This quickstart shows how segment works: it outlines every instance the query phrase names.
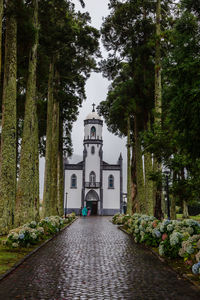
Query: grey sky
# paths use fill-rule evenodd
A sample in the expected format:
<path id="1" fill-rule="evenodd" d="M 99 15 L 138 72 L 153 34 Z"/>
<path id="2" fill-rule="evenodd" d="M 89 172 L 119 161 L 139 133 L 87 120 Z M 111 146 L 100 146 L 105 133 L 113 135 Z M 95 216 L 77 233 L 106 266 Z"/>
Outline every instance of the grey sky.
<path id="1" fill-rule="evenodd" d="M 109 82 L 107 79 L 103 78 L 101 74 L 92 73 L 86 84 L 86 97 L 87 97 L 79 111 L 79 115 L 77 120 L 74 124 L 72 134 L 72 140 L 74 151 L 74 158 L 72 158 L 72 162 L 76 162 L 83 153 L 83 143 L 84 129 L 83 122 L 87 115 L 91 112 L 92 108 L 92 103 L 98 105 L 101 101 L 106 99 Z M 106 162 L 111 163 L 116 163 L 121 152 L 123 157 L 124 165 L 124 192 L 126 189 L 126 140 L 113 135 L 109 133 L 106 127 L 106 125 L 104 122 L 103 133 L 103 157 Z M 75 4 L 77 10 L 88 11 L 90 15 L 92 20 L 90 24 L 98 29 L 100 29 L 102 22 L 102 18 L 107 16 L 109 13 L 108 6 L 109 0 L 85 0 L 86 7 L 83 10 L 78 0 L 71 1 Z M 42 197 L 44 170 L 44 162 L 43 158 L 40 162 L 40 197 Z M 101 49 L 103 57 L 106 57 L 106 51 L 101 44 Z"/>

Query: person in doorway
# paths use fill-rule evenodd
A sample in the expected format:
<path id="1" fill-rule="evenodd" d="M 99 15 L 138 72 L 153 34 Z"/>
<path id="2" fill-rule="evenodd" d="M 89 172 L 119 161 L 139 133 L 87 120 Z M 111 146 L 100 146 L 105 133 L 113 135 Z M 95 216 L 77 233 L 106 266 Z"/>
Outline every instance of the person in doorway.
<path id="1" fill-rule="evenodd" d="M 91 211 L 90 207 L 86 208 L 88 209 L 87 216 L 90 216 L 91 212 Z"/>
<path id="2" fill-rule="evenodd" d="M 86 207 L 85 206 L 82 210 L 82 216 L 85 216 L 83 217 L 87 216 L 88 211 Z"/>

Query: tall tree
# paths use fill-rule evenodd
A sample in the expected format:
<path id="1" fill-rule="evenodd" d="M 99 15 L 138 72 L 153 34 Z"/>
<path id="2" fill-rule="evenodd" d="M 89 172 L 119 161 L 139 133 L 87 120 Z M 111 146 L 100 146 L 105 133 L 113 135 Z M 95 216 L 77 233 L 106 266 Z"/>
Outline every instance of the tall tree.
<path id="1" fill-rule="evenodd" d="M 162 96 L 161 77 L 161 44 L 160 46 L 161 40 L 161 24 L 160 26 L 161 18 L 161 1 L 157 0 L 156 9 L 156 36 L 155 57 L 155 122 L 160 124 L 157 124 L 161 126 L 162 102 Z M 162 184 L 160 180 L 158 179 L 161 177 L 157 176 L 158 180 L 155 183 L 156 187 L 155 188 L 156 193 L 155 198 L 155 205 L 154 216 L 159 219 L 161 219 L 163 215 L 162 210 Z M 162 172 L 161 167 L 161 166 L 158 162 L 154 156 L 154 172 Z"/>
<path id="2" fill-rule="evenodd" d="M 75 120 L 78 112 L 78 107 L 80 106 L 85 95 L 84 88 L 85 82 L 89 75 L 91 69 L 95 69 L 95 62 L 93 57 L 98 51 L 98 40 L 99 35 L 97 30 L 88 25 L 90 18 L 88 14 L 75 14 L 73 7 L 68 4 L 64 1 L 60 2 L 54 0 L 54 5 L 51 3 L 47 5 L 52 16 L 47 29 L 45 24 L 46 13 L 45 4 L 41 3 L 42 9 L 41 17 L 42 23 L 42 28 L 49 30 L 49 36 L 46 36 L 46 32 L 43 32 L 44 40 L 42 46 L 49 49 L 49 59 L 51 62 L 50 66 L 51 70 L 49 74 L 48 101 L 47 131 L 46 140 L 46 156 L 44 194 L 43 198 L 44 204 L 44 215 L 54 214 L 58 214 L 62 211 L 61 206 L 61 189 L 60 185 L 63 181 L 62 169 L 60 165 L 61 161 L 60 156 L 62 152 L 60 142 L 63 138 L 63 131 L 59 129 L 66 123 L 70 124 L 72 120 Z"/>
<path id="3" fill-rule="evenodd" d="M 39 193 L 38 158 L 39 154 L 38 145 L 38 129 L 36 91 L 36 76 L 37 58 L 38 38 L 39 34 L 38 32 L 39 28 L 38 21 L 38 0 L 33 0 L 32 3 L 33 8 L 33 12 L 32 23 L 35 30 L 35 36 L 32 47 L 31 46 L 29 57 L 28 75 L 27 82 L 26 94 L 25 115 L 23 133 L 21 149 L 20 170 L 17 190 L 16 205 L 16 219 L 15 221 L 16 225 L 20 225 L 32 220 L 39 220 Z"/>
<path id="4" fill-rule="evenodd" d="M 0 79 L 1 81 L 1 77 L 2 63 L 2 29 L 3 13 L 3 0 L 0 0 Z"/>
<path id="5" fill-rule="evenodd" d="M 5 55 L 4 72 L 3 97 L 2 106 L 2 127 L 1 144 L 0 187 L 0 228 L 2 233 L 6 233 L 12 226 L 14 222 L 14 209 L 16 193 L 16 83 L 17 61 L 17 45 L 16 41 L 17 33 L 17 23 L 15 13 L 15 1 L 9 0 L 7 1 L 6 22 Z"/>
<path id="6" fill-rule="evenodd" d="M 47 121 L 48 127 L 47 125 L 46 140 L 46 145 L 45 166 L 45 171 L 44 184 L 43 205 L 43 216 L 47 216 L 51 215 L 52 208 L 51 207 L 51 178 L 51 153 L 52 133 L 52 125 L 53 105 L 53 89 L 54 69 L 54 61 L 51 61 L 49 71 L 48 93 L 47 117 Z"/>
<path id="7" fill-rule="evenodd" d="M 141 133 L 147 126 L 148 119 L 146 115 L 150 114 L 153 107 L 153 93 L 154 89 L 153 82 L 154 61 L 153 59 L 155 51 L 152 46 L 152 43 L 154 35 L 155 25 L 153 21 L 153 15 L 155 12 L 155 4 L 150 1 L 128 1 L 110 1 L 110 14 L 105 20 L 102 27 L 102 32 L 104 45 L 109 52 L 108 60 L 102 62 L 102 68 L 104 76 L 114 80 L 118 77 L 126 61 L 129 71 L 129 81 L 132 85 L 129 95 L 129 100 L 131 108 L 131 115 L 134 116 L 132 126 L 134 135 L 133 139 L 134 143 L 133 161 L 136 165 L 132 169 L 136 177 L 133 181 L 132 185 L 134 198 L 133 210 L 139 212 L 146 212 L 146 207 L 145 182 L 142 158 L 142 150 L 140 137 Z M 121 85 L 127 86 L 127 78 L 121 78 Z M 146 164 L 146 176 L 149 171 L 148 169 L 151 164 Z M 152 196 L 147 199 L 153 201 Z M 146 183 L 149 182 L 146 177 Z"/>
<path id="8" fill-rule="evenodd" d="M 130 129 L 130 117 L 128 117 L 127 120 L 127 212 L 128 214 L 132 214 L 132 207 L 131 190 L 131 144 Z"/>
<path id="9" fill-rule="evenodd" d="M 2 66 L 2 28 L 3 12 L 3 0 L 0 0 L 0 82 L 1 82 Z M 0 154 L 1 152 L 1 131 L 0 133 Z M 1 129 L 1 122 L 2 124 L 1 119 L 1 112 L 0 115 L 0 131 Z M 1 154 L 0 156 L 0 165 L 1 163 Z"/>

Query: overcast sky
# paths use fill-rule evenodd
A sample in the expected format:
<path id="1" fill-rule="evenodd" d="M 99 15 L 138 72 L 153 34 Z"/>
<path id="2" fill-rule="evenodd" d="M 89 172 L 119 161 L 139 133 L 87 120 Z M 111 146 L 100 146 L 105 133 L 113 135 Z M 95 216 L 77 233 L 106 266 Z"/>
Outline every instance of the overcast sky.
<path id="1" fill-rule="evenodd" d="M 86 97 L 87 97 L 79 111 L 79 115 L 77 120 L 74 124 L 72 134 L 72 140 L 74 151 L 74 157 L 82 156 L 83 152 L 83 147 L 84 127 L 83 123 L 85 118 L 92 110 L 92 103 L 96 103 L 96 106 L 102 101 L 106 99 L 109 83 L 107 79 L 103 78 L 101 74 L 92 73 L 86 84 Z M 105 162 L 112 163 L 116 163 L 121 152 L 123 157 L 124 165 L 126 167 L 126 140 L 118 137 L 109 133 L 106 127 L 106 125 L 104 122 L 103 131 L 103 158 Z M 109 13 L 108 6 L 109 0 L 85 0 L 86 7 L 83 10 L 78 0 L 71 1 L 75 4 L 76 10 L 80 10 L 83 12 L 88 11 L 91 17 L 91 25 L 98 29 L 100 29 L 102 22 L 103 17 L 106 17 Z M 43 160 L 41 160 L 40 167 L 40 196 L 42 198 L 44 165 Z M 106 52 L 101 43 L 101 50 L 103 57 L 106 57 Z M 125 177 L 124 179 L 124 192 L 126 186 Z M 126 174 L 125 167 L 124 168 L 124 178 Z M 76 160 L 72 159 L 73 162 L 77 162 Z"/>

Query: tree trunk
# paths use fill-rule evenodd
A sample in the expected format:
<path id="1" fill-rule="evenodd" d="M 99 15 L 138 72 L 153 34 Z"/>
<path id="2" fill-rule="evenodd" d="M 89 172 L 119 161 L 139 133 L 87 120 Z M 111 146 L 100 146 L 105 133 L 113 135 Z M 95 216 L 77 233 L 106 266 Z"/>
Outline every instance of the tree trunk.
<path id="1" fill-rule="evenodd" d="M 189 218 L 188 205 L 186 201 L 187 199 L 186 200 L 184 193 L 184 189 L 181 194 L 182 201 L 183 217 L 185 219 Z M 185 175 L 184 168 L 182 168 L 181 171 L 181 180 L 185 181 Z"/>
<path id="2" fill-rule="evenodd" d="M 0 177 L 0 230 L 2 234 L 7 233 L 9 229 L 13 226 L 14 220 L 14 209 L 16 194 L 16 82 L 17 60 L 17 42 L 16 38 L 17 34 L 17 24 L 15 16 L 11 14 L 7 16 L 6 27 L 5 52 L 4 77 L 3 93 L 2 106 L 2 124 L 1 147 L 1 154 Z M 12 8 L 13 4 L 13 0 L 8 3 L 8 8 Z"/>
<path id="3" fill-rule="evenodd" d="M 0 0 L 0 82 L 1 84 L 2 70 L 2 27 L 3 11 L 3 0 Z M 2 119 L 1 112 L 0 114 L 0 154 L 1 152 L 1 133 Z M 2 93 L 2 88 L 0 88 L 0 93 Z M 1 154 L 0 156 L 0 165 L 1 163 Z M 1 98 L 2 98 L 2 94 L 0 97 Z"/>
<path id="4" fill-rule="evenodd" d="M 155 58 L 155 114 L 156 112 L 155 120 L 159 122 L 161 122 L 162 104 L 162 95 L 161 76 L 161 47 L 160 43 L 161 29 L 160 25 L 161 13 L 161 0 L 157 0 L 156 13 L 156 39 Z"/>
<path id="5" fill-rule="evenodd" d="M 160 43 L 161 29 L 160 25 L 161 13 L 161 0 L 157 0 L 156 11 L 156 36 L 155 57 L 155 122 L 160 124 L 161 127 L 161 123 L 162 103 L 162 95 L 161 76 L 161 49 Z M 157 183 L 155 188 L 156 190 L 155 197 L 156 197 L 155 201 L 154 216 L 157 218 L 161 219 L 163 215 L 162 210 L 162 187 L 161 183 Z M 156 172 L 163 171 L 161 170 L 161 166 L 154 157 L 154 171 Z"/>
<path id="6" fill-rule="evenodd" d="M 59 214 L 58 209 L 58 201 L 57 197 L 58 193 L 58 162 L 59 142 L 59 103 L 58 101 L 54 99 L 53 109 L 52 122 L 52 141 L 51 160 L 51 214 L 53 215 L 57 215 Z"/>
<path id="7" fill-rule="evenodd" d="M 154 199 L 154 183 L 149 177 L 150 175 L 153 171 L 153 167 L 152 154 L 146 151 L 144 154 L 144 164 L 145 182 L 145 189 L 146 207 L 146 214 L 149 215 L 153 216 L 154 214 L 154 204 L 155 206 Z M 148 113 L 146 113 L 146 118 L 144 118 L 144 130 L 150 130 L 150 114 Z"/>
<path id="8" fill-rule="evenodd" d="M 151 153 L 146 153 L 148 152 L 144 153 L 144 159 L 145 177 L 145 181 L 146 205 L 146 214 L 153 216 L 154 214 L 154 207 L 153 190 L 153 181 L 149 179 L 150 172 L 151 174 L 153 170 L 152 157 Z"/>
<path id="9" fill-rule="evenodd" d="M 35 125 L 35 130 L 33 135 L 34 143 L 34 150 L 35 160 L 34 158 L 35 165 L 34 170 L 35 168 L 35 174 L 33 182 L 34 182 L 33 189 L 33 193 L 34 205 L 33 210 L 34 216 L 34 220 L 38 222 L 40 219 L 40 205 L 39 186 L 39 147 L 38 149 L 39 144 L 38 121 L 37 110 L 35 116 L 36 116 Z"/>
<path id="10" fill-rule="evenodd" d="M 3 0 L 0 0 L 0 83 L 1 81 L 1 72 L 2 70 L 1 71 L 2 67 L 2 27 L 3 11 Z"/>
<path id="11" fill-rule="evenodd" d="M 136 209 L 138 205 L 137 204 L 136 199 L 137 201 L 137 189 L 136 172 L 136 156 L 135 149 L 135 145 L 133 142 L 132 147 L 132 152 L 131 169 L 131 192 L 132 208 L 132 212 L 135 213 L 136 213 Z"/>
<path id="12" fill-rule="evenodd" d="M 185 219 L 189 218 L 188 206 L 186 201 L 184 199 L 183 202 L 183 218 Z"/>
<path id="13" fill-rule="evenodd" d="M 51 157 L 52 137 L 52 125 L 53 105 L 53 92 L 54 72 L 54 58 L 50 64 L 49 71 L 48 92 L 47 114 L 47 125 L 46 140 L 46 144 L 45 165 L 44 186 L 43 201 L 43 215 L 44 217 L 52 215 L 51 214 Z"/>
<path id="14" fill-rule="evenodd" d="M 64 212 L 63 208 L 64 200 L 64 176 L 63 159 L 63 124 L 61 120 L 59 125 L 60 129 L 59 138 L 59 144 L 58 161 L 58 189 L 58 193 L 57 197 L 58 201 L 58 210 L 59 216 L 63 216 Z"/>
<path id="15" fill-rule="evenodd" d="M 33 20 L 33 25 L 35 28 L 35 38 L 34 43 L 30 51 L 29 58 L 29 70 L 28 74 L 26 95 L 25 114 L 23 133 L 22 144 L 21 149 L 20 168 L 18 185 L 17 189 L 16 208 L 16 216 L 15 221 L 16 227 L 32 220 L 38 219 L 39 211 L 39 181 L 38 158 L 39 154 L 38 147 L 38 134 L 36 94 L 36 73 L 37 59 L 38 37 L 38 0 L 33 0 L 34 9 Z"/>
<path id="16" fill-rule="evenodd" d="M 176 199 L 174 195 L 171 195 L 171 202 L 170 211 L 170 215 L 172 220 L 176 220 Z M 173 182 L 175 182 L 176 178 L 176 174 L 174 171 L 173 176 Z"/>
<path id="17" fill-rule="evenodd" d="M 136 204 L 135 211 L 139 213 L 146 213 L 145 194 L 144 177 L 143 166 L 142 153 L 141 144 L 139 136 L 138 127 L 138 116 L 135 115 L 134 118 L 134 133 L 135 145 L 136 165 L 136 175 L 137 189 Z"/>
<path id="18" fill-rule="evenodd" d="M 131 149 L 130 138 L 130 117 L 128 117 L 127 122 L 127 212 L 128 214 L 132 214 L 132 207 L 131 190 L 131 154 L 130 147 Z"/>

